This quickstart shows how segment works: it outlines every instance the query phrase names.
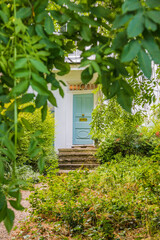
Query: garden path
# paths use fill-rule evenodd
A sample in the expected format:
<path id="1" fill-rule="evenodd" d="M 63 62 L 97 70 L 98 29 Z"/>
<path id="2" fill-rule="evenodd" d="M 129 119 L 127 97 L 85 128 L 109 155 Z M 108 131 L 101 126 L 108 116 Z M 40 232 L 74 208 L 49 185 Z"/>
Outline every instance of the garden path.
<path id="1" fill-rule="evenodd" d="M 24 210 L 25 211 L 15 211 L 15 214 L 16 218 L 15 216 L 14 226 L 18 226 L 19 222 L 23 221 L 24 220 L 29 216 L 29 212 Z M 0 223 L 0 240 L 11 240 L 12 238 L 12 231 L 9 235 L 7 232 L 3 224 L 4 223 Z M 26 200 L 29 196 L 30 195 L 30 191 L 22 191 L 22 201 L 21 203 L 24 208 L 29 208 L 29 202 L 30 201 Z"/>

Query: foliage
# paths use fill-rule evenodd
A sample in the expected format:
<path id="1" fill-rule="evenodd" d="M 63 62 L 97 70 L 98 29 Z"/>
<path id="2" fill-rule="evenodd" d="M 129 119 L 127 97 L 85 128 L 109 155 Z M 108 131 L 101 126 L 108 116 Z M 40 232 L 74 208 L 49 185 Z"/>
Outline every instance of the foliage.
<path id="1" fill-rule="evenodd" d="M 141 111 L 131 115 L 126 112 L 122 109 L 118 105 L 115 100 L 110 100 L 107 104 L 102 101 L 94 110 L 92 114 L 91 133 L 93 139 L 95 139 L 98 144 L 98 148 L 97 155 L 100 161 L 104 163 L 105 162 L 109 162 L 116 157 L 116 154 L 120 153 L 123 157 L 129 154 L 135 154 L 145 156 L 151 156 L 154 150 L 159 144 L 159 140 L 160 124 L 159 120 L 154 120 L 153 126 L 139 126 L 143 123 L 145 115 Z"/>
<path id="2" fill-rule="evenodd" d="M 19 121 L 22 122 L 23 129 L 23 133 L 22 133 L 20 138 L 19 139 L 17 151 L 17 165 L 21 165 L 26 164 L 32 166 L 35 171 L 39 170 L 38 169 L 37 163 L 38 163 L 39 154 L 35 156 L 29 152 L 31 140 L 34 139 L 35 134 L 37 134 L 38 138 L 38 143 L 35 148 L 41 148 L 45 157 L 45 164 L 48 165 L 56 156 L 53 145 L 54 143 L 54 119 L 53 115 L 50 110 L 48 110 L 47 115 L 45 121 L 42 122 L 41 117 L 41 109 L 37 109 L 32 113 L 25 112 L 19 114 Z M 23 123 L 24 119 L 28 121 L 28 123 L 27 128 Z"/>
<path id="3" fill-rule="evenodd" d="M 57 75 L 61 76 L 69 72 L 70 68 L 69 64 L 65 61 L 65 57 L 75 49 L 75 43 L 77 43 L 77 49 L 81 50 L 82 63 L 81 66 L 85 67 L 81 76 L 83 83 L 88 83 L 96 72 L 98 73 L 97 83 L 101 83 L 103 92 L 108 99 L 115 96 L 120 105 L 128 111 L 131 111 L 132 101 L 134 94 L 133 88 L 129 84 L 130 79 L 138 76 L 141 70 L 146 77 L 150 79 L 152 71 L 151 66 L 152 59 L 156 64 L 160 64 L 159 33 L 159 1 L 144 1 L 134 0 L 131 4 L 131 0 L 121 1 L 109 1 L 84 0 L 80 1 L 58 0 L 53 1 L 44 0 L 26 0 L 22 1 L 18 0 L 0 0 L 0 132 L 1 148 L 0 171 L 0 199 L 2 199 L 2 204 L 0 204 L 0 222 L 4 220 L 5 226 L 9 232 L 13 225 L 14 215 L 13 211 L 8 208 L 7 200 L 9 196 L 16 201 L 10 200 L 11 206 L 17 209 L 22 209 L 20 202 L 21 198 L 20 189 L 21 182 L 17 181 L 16 170 L 17 150 L 18 139 L 21 134 L 22 125 L 18 120 L 18 114 L 21 112 L 35 112 L 35 107 L 31 106 L 18 109 L 20 105 L 35 100 L 36 109 L 42 107 L 41 111 L 42 115 L 42 120 L 45 120 L 47 113 L 47 101 L 56 106 L 56 100 L 51 90 L 58 89 L 62 97 L 64 94 L 62 88 L 63 82 L 56 79 L 56 74 L 52 73 L 53 68 L 58 69 Z M 4 170 L 4 162 L 12 161 L 12 175 L 11 179 L 7 179 Z M 38 155 L 41 150 L 35 147 L 38 143 L 39 136 L 35 137 L 34 141 L 31 141 L 31 154 Z M 55 33 L 55 22 L 61 27 L 67 24 L 67 31 L 62 34 Z M 41 173 L 44 167 L 44 157 L 42 153 L 38 163 Z M 4 103 L 11 103 L 3 116 L 4 107 Z M 30 86 L 36 93 L 31 94 L 27 92 Z M 47 5 L 53 3 L 55 8 L 49 9 Z M 95 55 L 94 61 L 88 58 L 93 55 Z M 3 185 L 8 185 L 4 193 Z M 28 125 L 28 121 L 23 121 L 23 124 Z M 90 49 L 86 51 L 86 46 L 90 46 Z"/>
<path id="4" fill-rule="evenodd" d="M 32 167 L 28 165 L 21 165 L 23 166 L 19 166 L 16 168 L 16 172 L 19 179 L 27 181 L 27 183 L 35 183 L 39 182 L 40 173 L 33 171 Z"/>
<path id="5" fill-rule="evenodd" d="M 91 132 L 92 138 L 101 141 L 107 136 L 108 137 L 111 135 L 117 135 L 117 137 L 119 133 L 124 133 L 124 135 L 131 135 L 137 132 L 137 128 L 143 121 L 145 115 L 141 111 L 137 112 L 134 114 L 129 114 L 120 107 L 114 99 L 111 100 L 106 102 L 104 99 L 100 99 L 99 103 L 93 111 L 92 113 Z"/>
<path id="6" fill-rule="evenodd" d="M 160 168 L 159 163 L 148 158 L 144 158 L 132 155 L 124 157 L 117 156 L 116 160 L 109 164 L 103 165 L 93 172 L 83 171 L 75 171 L 71 172 L 67 175 L 58 176 L 50 172 L 43 180 L 44 186 L 36 189 L 29 199 L 33 210 L 34 221 L 34 226 L 39 225 L 42 229 L 40 237 L 50 233 L 50 240 L 52 235 L 66 239 L 95 239 L 117 239 L 124 234 L 124 239 L 129 239 L 127 233 L 135 230 L 142 229 L 142 233 L 141 238 L 150 237 L 152 238 L 156 232 L 160 234 L 159 221 L 160 216 L 159 207 L 159 184 Z M 22 236 L 29 235 L 31 239 L 33 233 L 31 227 L 25 225 L 22 229 Z M 47 230 L 49 226 L 52 226 L 52 231 Z"/>
<path id="7" fill-rule="evenodd" d="M 97 72 L 98 76 L 97 83 L 101 83 L 103 92 L 108 99 L 109 99 L 116 95 L 118 101 L 122 107 L 129 111 L 131 110 L 132 100 L 135 94 L 133 88 L 128 84 L 129 82 L 138 90 L 140 87 L 150 103 L 154 98 L 153 90 L 150 91 L 151 82 L 150 80 L 152 72 L 151 63 L 152 59 L 155 63 L 159 64 L 159 37 L 158 33 L 159 25 L 159 21 L 155 20 L 159 12 L 159 3 L 153 4 L 149 1 L 143 1 L 135 0 L 132 4 L 130 0 L 122 1 L 95 1 L 96 0 L 89 1 L 85 0 L 81 1 L 76 4 L 67 0 L 63 1 L 57 0 L 56 3 L 59 7 L 59 10 L 53 12 L 53 18 L 55 17 L 60 25 L 64 25 L 67 24 L 67 30 L 64 34 L 66 38 L 77 42 L 77 48 L 82 51 L 82 61 L 81 66 L 86 67 L 81 76 L 83 83 L 87 83 L 91 80 L 94 73 Z M 142 81 L 138 82 L 136 78 L 140 73 L 142 71 L 146 78 L 142 77 Z M 95 55 L 95 60 L 92 60 L 88 57 Z M 85 46 L 90 46 L 90 49 L 86 51 Z"/>

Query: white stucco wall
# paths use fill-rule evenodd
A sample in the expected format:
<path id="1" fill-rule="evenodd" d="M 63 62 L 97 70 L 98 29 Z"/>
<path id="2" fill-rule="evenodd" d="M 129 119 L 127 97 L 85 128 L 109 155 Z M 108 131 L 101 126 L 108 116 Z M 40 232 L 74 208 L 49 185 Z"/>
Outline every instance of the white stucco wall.
<path id="1" fill-rule="evenodd" d="M 93 93 L 93 90 L 89 90 L 71 91 L 69 90 L 68 85 L 67 87 L 63 87 L 64 91 L 64 98 L 63 98 L 60 96 L 58 91 L 54 91 L 54 94 L 57 100 L 57 104 L 58 106 L 59 107 L 55 108 L 55 149 L 57 150 L 60 148 L 71 148 L 73 144 L 72 145 L 73 133 L 73 94 L 84 94 Z M 97 102 L 97 98 L 98 98 L 97 94 L 94 94 L 94 106 L 96 106 Z"/>

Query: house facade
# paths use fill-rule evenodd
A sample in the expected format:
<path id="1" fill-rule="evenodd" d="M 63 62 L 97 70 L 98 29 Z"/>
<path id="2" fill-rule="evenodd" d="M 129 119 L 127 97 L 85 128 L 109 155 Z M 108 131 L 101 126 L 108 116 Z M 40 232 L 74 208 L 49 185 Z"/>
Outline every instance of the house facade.
<path id="1" fill-rule="evenodd" d="M 80 52 L 76 52 L 69 55 L 67 61 L 69 61 L 71 65 L 71 71 L 66 75 L 62 77 L 59 77 L 59 80 L 63 80 L 67 86 L 63 86 L 64 94 L 64 98 L 60 97 L 59 91 L 54 91 L 54 94 L 57 100 L 58 107 L 54 109 L 55 115 L 55 140 L 54 145 L 56 150 L 63 148 L 70 148 L 74 146 L 94 145 L 94 143 L 90 136 L 90 132 L 91 114 L 98 102 L 98 99 L 101 94 L 101 92 L 94 90 L 98 87 L 94 84 L 98 75 L 95 74 L 92 80 L 87 84 L 82 84 L 81 78 L 81 74 L 84 68 L 80 68 Z M 152 78 L 156 80 L 157 84 L 155 90 L 156 103 L 159 103 L 160 99 L 160 90 L 159 79 L 157 79 L 156 72 L 157 67 L 154 64 L 153 69 L 153 74 Z M 146 104 L 146 110 L 150 113 L 150 106 Z"/>
<path id="2" fill-rule="evenodd" d="M 64 99 L 60 96 L 58 91 L 55 91 L 54 94 L 57 100 L 57 104 L 58 106 L 55 110 L 55 149 L 57 150 L 61 148 L 71 148 L 72 146 L 85 145 L 93 145 L 94 143 L 90 136 L 90 132 L 91 114 L 98 101 L 98 97 L 99 93 L 94 93 L 97 86 L 94 84 L 96 79 L 96 73 L 91 82 L 90 80 L 89 84 L 82 84 L 81 77 L 81 73 L 83 69 L 79 68 L 79 64 L 72 64 L 70 73 L 59 79 L 63 80 L 66 84 L 66 86 L 63 86 L 64 94 Z"/>

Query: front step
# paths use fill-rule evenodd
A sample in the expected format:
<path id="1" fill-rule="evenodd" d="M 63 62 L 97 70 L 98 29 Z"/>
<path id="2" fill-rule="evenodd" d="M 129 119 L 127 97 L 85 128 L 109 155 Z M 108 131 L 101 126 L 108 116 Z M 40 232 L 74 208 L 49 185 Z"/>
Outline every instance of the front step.
<path id="1" fill-rule="evenodd" d="M 75 152 L 96 152 L 96 149 L 94 148 L 89 148 L 91 147 L 87 148 L 83 148 L 77 147 L 79 148 L 68 148 L 62 149 L 64 148 L 60 149 L 59 148 L 59 153 L 63 153 L 66 152 L 70 153 Z"/>
<path id="2" fill-rule="evenodd" d="M 59 164 L 71 164 L 69 165 L 74 164 L 81 164 L 81 165 L 86 164 L 87 161 L 87 164 L 93 164 L 97 163 L 97 161 L 93 159 L 85 159 L 87 158 L 83 159 L 74 159 L 64 158 L 63 156 L 63 159 L 59 159 Z"/>
<path id="3" fill-rule="evenodd" d="M 82 169 L 86 169 L 84 168 L 89 169 L 93 169 L 99 166 L 99 164 L 59 164 L 59 168 L 65 170 L 75 170 L 81 168 Z"/>
<path id="4" fill-rule="evenodd" d="M 87 146 L 83 147 L 77 146 L 78 147 L 63 149 L 59 149 L 59 169 L 63 171 L 63 170 L 68 171 L 77 169 L 82 168 L 93 169 L 97 167 L 98 167 L 99 163 L 97 161 L 96 156 L 95 158 L 96 149 L 90 146 L 86 147 Z"/>

